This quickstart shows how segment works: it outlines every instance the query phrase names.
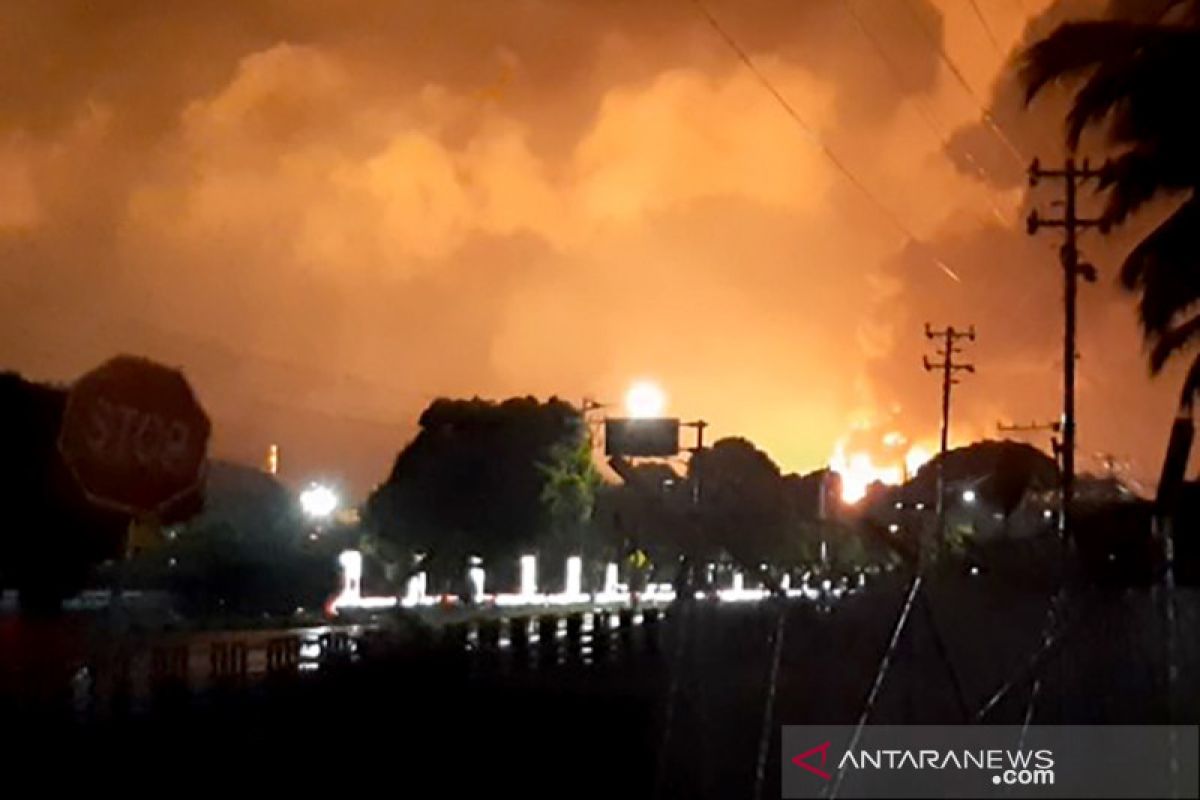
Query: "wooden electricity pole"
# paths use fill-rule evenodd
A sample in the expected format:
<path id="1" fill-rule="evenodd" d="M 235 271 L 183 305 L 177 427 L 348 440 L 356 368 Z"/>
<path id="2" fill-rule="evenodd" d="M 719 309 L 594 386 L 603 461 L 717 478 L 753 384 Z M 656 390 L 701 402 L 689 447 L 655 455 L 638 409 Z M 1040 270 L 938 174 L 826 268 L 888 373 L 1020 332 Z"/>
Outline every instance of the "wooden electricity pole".
<path id="1" fill-rule="evenodd" d="M 952 386 L 960 382 L 953 376 L 959 371 L 974 373 L 975 369 L 973 365 L 956 363 L 953 357 L 962 353 L 962 349 L 955 344 L 960 340 L 975 341 L 975 330 L 972 324 L 967 331 L 960 331 L 951 326 L 941 330 L 933 330 L 928 322 L 925 323 L 925 338 L 932 340 L 941 340 L 942 348 L 935 353 L 942 360 L 932 363 L 927 356 L 923 356 L 923 365 L 926 371 L 940 371 L 942 375 L 942 403 L 940 445 L 937 474 L 937 526 L 938 548 L 945 544 L 945 464 L 949 435 L 951 394 Z"/>
<path id="2" fill-rule="evenodd" d="M 1102 177 L 1103 170 L 1090 168 L 1086 160 L 1078 167 L 1073 158 L 1067 158 L 1062 169 L 1043 169 L 1035 158 L 1029 170 L 1030 187 L 1036 186 L 1042 178 L 1062 179 L 1065 193 L 1064 213 L 1061 218 L 1044 219 L 1034 209 L 1027 219 L 1027 232 L 1033 236 L 1042 227 L 1062 228 L 1066 237 L 1060 251 L 1060 260 L 1064 274 L 1064 305 L 1062 449 L 1060 534 L 1065 540 L 1071 536 L 1070 509 L 1074 491 L 1076 438 L 1075 403 L 1076 321 L 1078 279 L 1081 275 L 1089 282 L 1096 282 L 1096 270 L 1091 264 L 1080 263 L 1076 237 L 1080 230 L 1095 227 L 1105 234 L 1110 226 L 1104 218 L 1084 219 L 1077 215 L 1077 193 L 1080 183 Z"/>

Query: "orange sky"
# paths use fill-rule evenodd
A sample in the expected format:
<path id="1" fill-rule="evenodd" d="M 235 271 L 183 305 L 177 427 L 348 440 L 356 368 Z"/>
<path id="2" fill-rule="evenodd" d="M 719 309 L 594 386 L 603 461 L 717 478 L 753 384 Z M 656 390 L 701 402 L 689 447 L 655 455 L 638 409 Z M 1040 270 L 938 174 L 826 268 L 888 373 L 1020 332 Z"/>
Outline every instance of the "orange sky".
<path id="1" fill-rule="evenodd" d="M 893 427 L 920 441 L 936 442 L 939 386 L 921 369 L 922 323 L 976 324 L 980 340 L 969 352 L 980 370 L 956 392 L 956 440 L 992 434 L 997 419 L 1049 420 L 1059 409 L 1059 277 L 1054 236 L 1026 237 L 1022 221 L 1031 201 L 1048 209 L 1053 187 L 1028 196 L 1021 172 L 1032 154 L 1053 161 L 1061 97 L 1022 112 L 1005 59 L 1022 39 L 1064 15 L 1099 14 L 1104 3 L 995 0 L 961 0 L 706 0 L 706 6 L 800 117 L 792 118 L 688 0 L 531 0 L 296 2 L 164 5 L 150 0 L 52 4 L 9 0 L 0 13 L 0 364 L 38 379 L 67 381 L 119 350 L 184 366 L 215 421 L 214 454 L 257 463 L 271 441 L 281 444 L 285 477 L 336 476 L 359 495 L 382 477 L 424 405 L 435 396 L 535 394 L 616 401 L 633 378 L 654 377 L 668 388 L 673 413 L 710 420 L 713 433 L 748 435 L 788 470 L 819 468 L 857 423 L 856 447 L 873 447 Z M 1143 481 L 1156 476 L 1178 386 L 1178 370 L 1150 382 L 1129 299 L 1113 283 L 1127 235 L 1084 245 L 1104 277 L 1082 292 L 1079 399 L 1081 462 L 1104 450 L 1128 459 Z"/>

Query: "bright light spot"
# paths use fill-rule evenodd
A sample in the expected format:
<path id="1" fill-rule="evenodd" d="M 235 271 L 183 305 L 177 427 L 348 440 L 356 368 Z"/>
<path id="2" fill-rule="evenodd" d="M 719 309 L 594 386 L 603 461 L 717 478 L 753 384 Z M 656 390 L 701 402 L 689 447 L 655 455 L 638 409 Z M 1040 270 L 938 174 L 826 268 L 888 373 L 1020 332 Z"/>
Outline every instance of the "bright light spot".
<path id="1" fill-rule="evenodd" d="M 970 569 L 970 575 L 974 576 L 978 576 L 980 572 L 979 567 L 973 565 Z"/>
<path id="2" fill-rule="evenodd" d="M 580 595 L 582 592 L 582 559 L 578 556 L 572 556 L 567 558 L 566 567 L 566 579 L 565 594 L 572 596 Z"/>
<path id="3" fill-rule="evenodd" d="M 362 553 L 356 550 L 346 550 L 339 555 L 338 561 L 342 571 L 343 584 L 337 605 L 356 602 L 361 598 L 361 580 L 363 564 Z"/>
<path id="4" fill-rule="evenodd" d="M 1050 509 L 1045 509 L 1043 512 L 1043 518 L 1048 520 L 1053 517 L 1053 511 Z"/>
<path id="5" fill-rule="evenodd" d="M 476 599 L 482 598 L 485 592 L 485 583 L 486 577 L 485 570 L 480 566 L 471 566 L 468 570 L 468 576 L 473 594 Z"/>
<path id="6" fill-rule="evenodd" d="M 925 509 L 925 505 L 923 502 L 919 502 L 915 505 L 915 509 L 919 511 Z"/>
<path id="7" fill-rule="evenodd" d="M 968 489 L 962 492 L 962 498 L 963 502 L 967 504 L 971 504 L 975 503 L 977 496 L 975 490 Z"/>
<path id="8" fill-rule="evenodd" d="M 906 469 L 910 477 L 915 475 L 919 470 L 923 466 L 931 460 L 932 454 L 927 450 L 920 446 L 913 446 L 905 456 L 905 463 Z"/>
<path id="9" fill-rule="evenodd" d="M 666 407 L 666 398 L 662 389 L 655 383 L 648 381 L 638 381 L 631 386 L 626 395 L 625 400 L 626 411 L 633 418 L 654 418 L 661 417 Z"/>
<path id="10" fill-rule="evenodd" d="M 394 607 L 397 603 L 397 599 L 391 596 L 381 597 L 364 597 L 361 593 L 361 583 L 363 560 L 361 552 L 356 550 L 346 550 L 339 554 L 338 561 L 342 571 L 342 589 L 326 606 L 327 613 L 336 615 L 339 609 L 381 609 Z"/>
<path id="11" fill-rule="evenodd" d="M 425 600 L 427 588 L 427 578 L 426 573 L 422 571 L 415 574 L 410 577 L 407 582 L 404 600 L 404 605 L 408 606 L 419 605 Z"/>
<path id="12" fill-rule="evenodd" d="M 904 506 L 903 502 L 896 502 L 894 506 L 895 510 L 901 510 L 905 507 Z"/>
<path id="13" fill-rule="evenodd" d="M 888 527 L 889 532 L 895 534 L 899 532 L 900 528 L 898 524 L 890 524 Z"/>
<path id="14" fill-rule="evenodd" d="M 536 578 L 537 564 L 537 558 L 533 555 L 525 555 L 520 557 L 520 594 L 527 597 L 532 596 L 537 594 L 537 582 Z"/>
<path id="15" fill-rule="evenodd" d="M 618 564 L 610 562 L 606 564 L 604 581 L 603 594 L 608 595 L 615 594 L 617 590 L 618 578 Z"/>
<path id="16" fill-rule="evenodd" d="M 310 517 L 320 519 L 329 517 L 339 504 L 339 500 L 335 492 L 329 487 L 318 484 L 312 484 L 301 492 L 299 498 L 302 510 Z"/>
<path id="17" fill-rule="evenodd" d="M 842 483 L 842 498 L 844 502 L 852 504 L 861 500 L 865 496 L 869 486 L 877 482 L 892 485 L 899 484 L 903 478 L 903 471 L 899 466 L 883 467 L 876 465 L 869 454 L 860 452 L 847 456 L 843 443 L 838 443 L 829 467 L 840 475 Z"/>

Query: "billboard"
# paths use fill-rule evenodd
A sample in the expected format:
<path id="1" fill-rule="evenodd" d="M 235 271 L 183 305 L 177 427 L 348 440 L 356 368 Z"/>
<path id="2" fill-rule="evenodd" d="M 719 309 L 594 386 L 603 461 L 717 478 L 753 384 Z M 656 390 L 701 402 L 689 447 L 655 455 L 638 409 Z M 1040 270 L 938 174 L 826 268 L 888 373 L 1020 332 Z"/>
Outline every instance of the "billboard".
<path id="1" fill-rule="evenodd" d="M 677 455 L 679 450 L 679 431 L 680 423 L 677 418 L 610 418 L 605 420 L 605 453 L 609 456 L 648 457 L 665 457 Z"/>

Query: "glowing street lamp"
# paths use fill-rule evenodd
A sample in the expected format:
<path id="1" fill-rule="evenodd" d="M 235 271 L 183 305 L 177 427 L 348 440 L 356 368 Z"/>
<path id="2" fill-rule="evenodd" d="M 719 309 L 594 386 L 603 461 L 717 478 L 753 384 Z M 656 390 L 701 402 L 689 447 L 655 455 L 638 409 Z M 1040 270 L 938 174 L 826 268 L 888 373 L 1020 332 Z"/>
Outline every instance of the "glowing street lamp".
<path id="1" fill-rule="evenodd" d="M 315 520 L 323 520 L 328 518 L 337 508 L 339 504 L 339 499 L 336 493 L 329 487 L 324 485 L 312 483 L 299 494 L 300 505 L 305 515 Z"/>
<path id="2" fill-rule="evenodd" d="M 962 492 L 962 498 L 963 502 L 969 505 L 974 504 L 977 498 L 976 492 L 970 488 Z"/>
<path id="3" fill-rule="evenodd" d="M 663 415 L 666 405 L 666 397 L 661 387 L 650 381 L 643 380 L 634 383 L 627 392 L 625 398 L 626 411 L 633 418 L 647 419 L 658 418 Z"/>

